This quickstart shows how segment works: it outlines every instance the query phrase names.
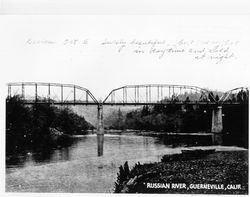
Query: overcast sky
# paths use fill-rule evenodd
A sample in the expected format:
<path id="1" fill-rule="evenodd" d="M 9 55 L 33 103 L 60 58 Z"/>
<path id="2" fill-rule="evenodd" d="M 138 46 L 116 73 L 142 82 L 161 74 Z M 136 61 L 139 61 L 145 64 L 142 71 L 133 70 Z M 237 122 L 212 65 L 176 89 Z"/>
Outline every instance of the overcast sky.
<path id="1" fill-rule="evenodd" d="M 1 33 L 0 57 L 4 76 L 4 82 L 19 82 L 23 81 L 69 83 L 74 84 L 88 88 L 98 99 L 104 99 L 111 90 L 118 87 L 131 84 L 177 84 L 194 85 L 206 88 L 221 90 L 228 90 L 240 86 L 249 86 L 249 68 L 250 34 L 249 16 L 191 15 L 139 16 L 46 16 L 23 16 L 6 16 L 2 22 L 4 29 Z M 142 54 L 135 54 L 132 47 L 126 47 L 119 53 L 116 46 L 104 46 L 100 44 L 106 40 L 116 40 L 129 41 L 134 40 L 152 40 L 165 41 L 165 43 L 175 43 L 180 40 L 209 41 L 221 41 L 228 40 L 235 43 L 229 49 L 234 53 L 233 57 L 218 63 L 207 59 L 199 60 L 188 54 L 165 55 L 161 58 L 146 52 Z M 73 45 L 64 43 L 76 38 L 81 44 Z M 55 44 L 35 43 L 42 41 L 55 42 Z M 88 43 L 83 44 L 84 40 Z"/>

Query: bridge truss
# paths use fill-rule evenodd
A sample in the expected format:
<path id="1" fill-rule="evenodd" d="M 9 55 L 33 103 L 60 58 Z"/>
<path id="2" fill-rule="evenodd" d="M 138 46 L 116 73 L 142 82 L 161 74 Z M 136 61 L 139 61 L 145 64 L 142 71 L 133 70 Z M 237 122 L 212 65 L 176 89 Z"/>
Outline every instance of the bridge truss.
<path id="1" fill-rule="evenodd" d="M 229 103 L 231 104 L 244 103 L 248 102 L 249 98 L 249 89 L 246 87 L 238 87 L 240 88 L 235 88 L 224 93 L 220 99 L 219 101 L 221 104 L 225 104 Z"/>
<path id="2" fill-rule="evenodd" d="M 19 82 L 17 83 L 8 83 L 8 97 L 16 95 L 20 96 L 26 104 L 43 103 L 66 105 L 141 105 L 174 104 L 178 105 L 189 104 L 209 105 L 232 104 L 240 104 L 249 100 L 249 90 L 245 87 L 241 87 L 233 89 L 224 93 L 220 98 L 216 98 L 212 91 L 195 86 L 181 85 L 158 84 L 138 85 L 129 85 L 114 89 L 107 96 L 102 102 L 98 102 L 97 100 L 89 90 L 80 86 L 70 84 L 48 83 L 26 82 Z"/>
<path id="3" fill-rule="evenodd" d="M 157 84 L 150 84 L 148 85 L 133 85 L 125 86 L 112 90 L 106 98 L 104 99 L 103 104 L 118 105 L 140 105 L 163 104 L 181 104 L 185 103 L 189 104 L 193 104 L 197 103 L 202 104 L 212 104 L 216 103 L 216 99 L 211 91 L 195 86 L 179 85 Z"/>
<path id="4" fill-rule="evenodd" d="M 98 104 L 98 102 L 89 90 L 85 88 L 75 85 L 70 84 L 48 83 L 25 82 L 20 82 L 22 83 L 9 83 L 7 84 L 8 88 L 8 97 L 11 97 L 13 95 L 19 95 L 23 99 L 26 104 L 42 103 L 61 104 L 66 104 L 73 105 L 82 104 L 89 105 L 93 104 L 94 105 Z"/>

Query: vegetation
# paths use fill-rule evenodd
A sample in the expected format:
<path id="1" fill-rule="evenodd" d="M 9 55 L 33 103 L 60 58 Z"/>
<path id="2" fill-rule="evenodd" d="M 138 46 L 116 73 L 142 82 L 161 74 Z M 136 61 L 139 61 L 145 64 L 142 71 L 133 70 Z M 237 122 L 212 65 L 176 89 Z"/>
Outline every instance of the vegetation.
<path id="1" fill-rule="evenodd" d="M 162 162 L 144 164 L 137 163 L 130 171 L 126 162 L 121 168 L 120 166 L 120 171 L 116 180 L 114 193 L 176 193 L 199 194 L 248 194 L 248 151 L 233 151 L 229 152 L 216 152 L 205 156 L 201 154 L 201 158 L 197 157 L 189 158 L 182 154 L 176 155 L 170 155 L 163 157 Z M 190 184 L 204 184 L 219 185 L 223 184 L 224 188 L 231 185 L 240 185 L 240 188 L 236 189 L 193 189 Z M 157 183 L 161 184 L 170 183 L 180 183 L 185 184 L 186 188 L 147 188 L 147 183 Z"/>
<path id="2" fill-rule="evenodd" d="M 19 96 L 15 96 L 6 99 L 6 153 L 9 154 L 22 151 L 29 149 L 41 149 L 62 144 L 66 144 L 70 142 L 69 135 L 78 134 L 85 134 L 87 129 L 93 128 L 84 118 L 77 115 L 71 110 L 67 108 L 60 110 L 57 108 L 47 104 L 36 104 L 29 107 L 24 105 L 22 100 Z"/>
<path id="3" fill-rule="evenodd" d="M 211 132 L 212 111 L 214 107 L 207 105 L 188 105 L 190 101 L 200 100 L 204 102 L 209 101 L 219 101 L 219 95 L 214 96 L 212 92 L 208 95 L 208 99 L 197 94 L 185 94 L 172 98 L 171 103 L 173 104 L 164 105 L 164 103 L 167 99 L 163 100 L 161 105 L 147 106 L 131 111 L 127 113 L 123 113 L 120 109 L 116 112 L 113 112 L 110 116 L 106 118 L 106 128 L 123 130 L 127 129 L 166 133 L 188 133 Z M 232 94 L 224 103 L 238 102 L 241 105 L 224 105 L 222 109 L 223 117 L 223 141 L 224 145 L 234 145 L 248 147 L 248 119 L 249 115 L 248 108 L 248 91 L 241 90 L 236 94 Z M 206 136 L 199 136 L 198 139 L 204 142 L 208 141 Z M 179 100 L 185 101 L 183 105 L 174 105 Z M 172 143 L 168 136 L 167 142 Z M 193 142 L 198 140 L 191 138 Z M 180 137 L 184 140 L 184 136 Z M 190 136 L 187 137 L 191 140 Z M 174 137 L 175 140 L 178 137 Z"/>
<path id="4" fill-rule="evenodd" d="M 119 110 L 116 115 L 109 127 L 109 128 L 120 129 L 150 130 L 153 131 L 176 132 L 199 132 L 203 131 L 204 132 L 210 130 L 211 118 L 211 109 L 205 108 L 201 106 L 200 107 L 196 106 L 195 107 L 189 106 L 183 107 L 175 105 L 167 105 L 169 106 L 161 105 L 156 105 L 152 107 L 148 106 L 145 106 L 141 109 L 129 112 L 125 115 Z"/>

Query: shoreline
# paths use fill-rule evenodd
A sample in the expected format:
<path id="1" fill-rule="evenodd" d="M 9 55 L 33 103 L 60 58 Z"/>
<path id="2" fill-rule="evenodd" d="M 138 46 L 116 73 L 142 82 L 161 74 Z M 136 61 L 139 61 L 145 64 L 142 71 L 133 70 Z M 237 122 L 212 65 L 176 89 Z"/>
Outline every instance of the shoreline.
<path id="1" fill-rule="evenodd" d="M 237 147 L 230 149 L 223 147 L 217 147 L 215 152 L 204 156 L 192 157 L 183 154 L 164 155 L 160 162 L 139 164 L 135 164 L 130 170 L 127 163 L 120 167 L 120 171 L 118 175 L 114 192 L 117 193 L 167 193 L 172 194 L 177 193 L 184 194 L 248 194 L 248 149 L 245 149 Z M 202 147 L 203 150 L 208 150 L 214 147 Z M 198 149 L 201 147 L 196 147 L 193 149 Z"/>
<path id="2" fill-rule="evenodd" d="M 29 162 L 15 172 L 15 169 L 8 171 L 12 173 L 6 174 L 6 183 L 8 183 L 8 187 L 6 187 L 6 191 L 13 192 L 21 191 L 24 192 L 70 192 L 68 191 L 77 192 L 113 192 L 114 184 L 120 165 L 126 161 L 128 161 L 129 166 L 132 166 L 139 161 L 142 163 L 159 162 L 162 156 L 168 153 L 179 153 L 182 148 L 167 148 L 165 147 L 159 148 L 157 152 L 151 147 L 148 152 L 142 151 L 143 154 L 134 152 L 131 148 L 127 151 L 120 151 L 126 154 L 115 154 L 121 152 L 117 150 L 113 150 L 113 142 L 115 138 L 107 136 L 107 141 L 112 143 L 106 143 L 106 150 L 111 150 L 111 152 L 106 152 L 103 157 L 96 157 L 96 152 L 90 147 L 96 139 L 96 135 L 86 140 L 82 140 L 83 144 L 88 143 L 87 147 L 94 153 L 90 155 L 84 151 L 80 154 L 83 158 L 79 157 L 68 160 L 62 160 L 59 162 L 54 162 L 54 160 L 36 163 L 39 165 L 33 165 Z M 130 142 L 135 139 L 140 139 L 142 136 L 123 136 Z M 87 185 L 93 185 L 100 181 L 102 179 L 102 185 L 92 189 Z M 29 155 L 27 161 L 38 158 L 34 155 Z M 117 140 L 114 145 L 118 148 L 120 146 Z M 239 148 L 235 147 L 226 147 L 227 150 Z M 86 178 L 86 176 L 92 176 L 92 180 Z M 81 146 L 73 146 L 79 148 L 82 150 Z M 139 144 L 144 143 L 141 139 Z M 67 152 L 66 149 L 61 152 Z M 76 175 L 71 177 L 72 173 Z M 81 142 L 81 140 L 77 140 L 77 142 Z M 140 147 L 137 151 L 141 151 Z M 60 152 L 56 151 L 56 155 Z M 75 176 L 79 178 L 75 180 Z M 80 179 L 82 183 L 78 183 Z M 69 180 L 71 184 L 68 186 Z M 21 184 L 21 188 L 17 187 Z M 66 180 L 62 182 L 59 180 Z M 126 142 L 123 139 L 122 142 Z M 224 147 L 218 147 L 222 149 Z M 62 156 L 65 154 L 59 154 Z M 92 166 L 89 166 L 90 162 Z M 97 176 L 98 174 L 102 177 Z M 94 148 L 96 147 L 94 143 Z M 79 150 L 77 150 L 78 154 Z M 51 157 L 56 158 L 58 157 Z"/>

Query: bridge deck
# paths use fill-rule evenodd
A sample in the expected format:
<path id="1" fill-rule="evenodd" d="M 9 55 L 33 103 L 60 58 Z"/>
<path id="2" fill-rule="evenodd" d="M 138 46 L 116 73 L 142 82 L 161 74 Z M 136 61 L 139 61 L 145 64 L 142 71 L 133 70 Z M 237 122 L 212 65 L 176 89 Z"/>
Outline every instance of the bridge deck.
<path id="1" fill-rule="evenodd" d="M 217 103 L 213 102 L 156 102 L 158 103 L 149 102 L 131 103 L 117 103 L 113 102 L 115 103 L 100 103 L 101 105 L 118 106 L 135 106 L 154 105 L 200 105 L 215 106 L 219 104 Z M 24 101 L 24 104 L 30 105 L 37 104 L 41 104 L 60 105 L 98 105 L 98 103 L 90 102 L 49 102 L 37 101 L 39 102 L 31 101 Z M 244 103 L 234 102 L 236 103 L 224 103 L 221 105 L 240 105 Z"/>

